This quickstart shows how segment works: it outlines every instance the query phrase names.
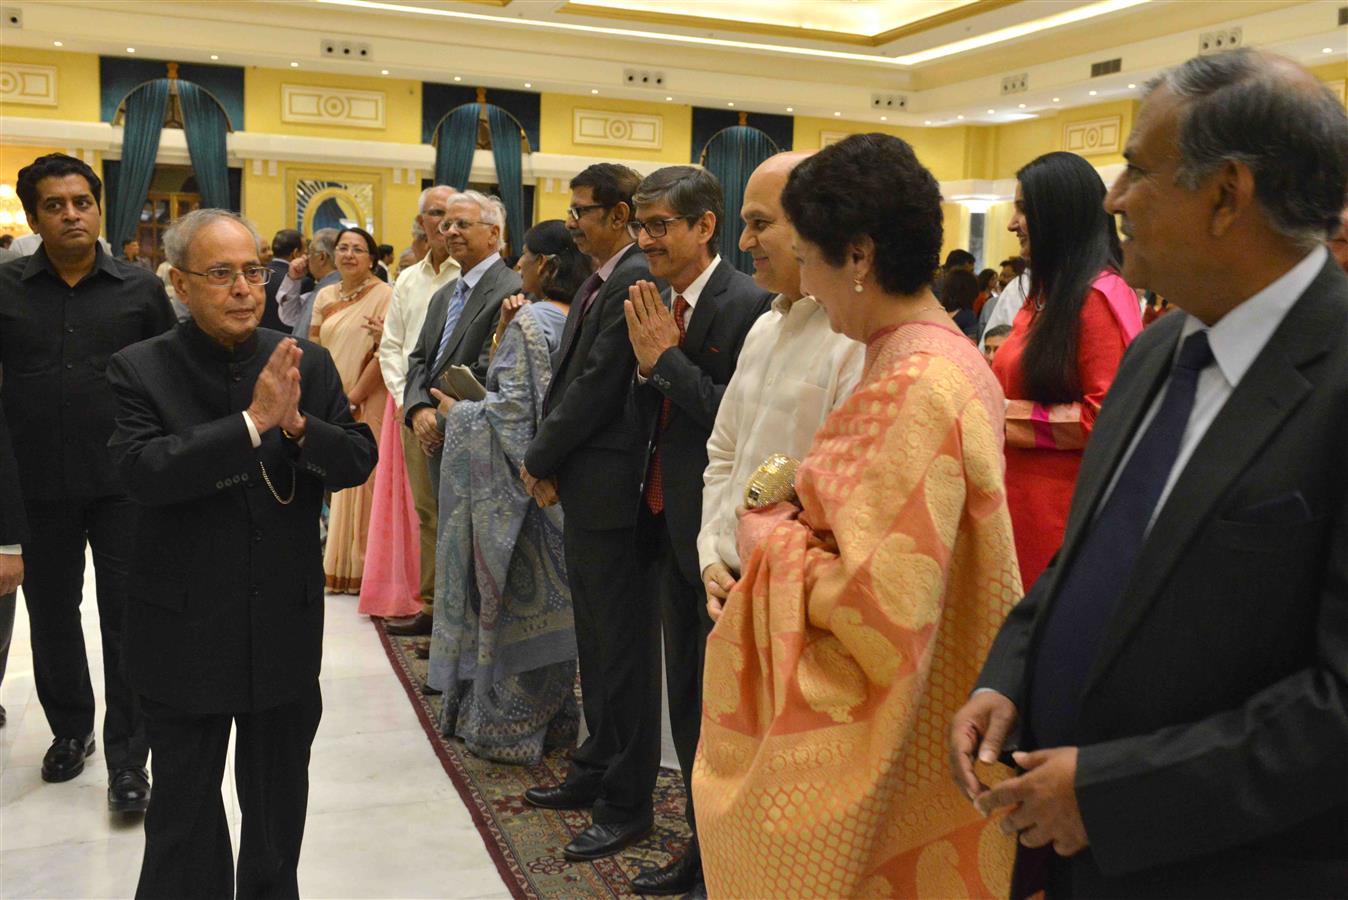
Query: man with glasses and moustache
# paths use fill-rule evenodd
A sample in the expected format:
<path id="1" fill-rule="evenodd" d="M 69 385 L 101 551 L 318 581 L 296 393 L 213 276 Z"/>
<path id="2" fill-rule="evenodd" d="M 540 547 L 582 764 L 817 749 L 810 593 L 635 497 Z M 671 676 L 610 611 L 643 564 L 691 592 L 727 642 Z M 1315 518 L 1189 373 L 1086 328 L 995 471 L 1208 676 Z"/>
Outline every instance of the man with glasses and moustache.
<path id="1" fill-rule="evenodd" d="M 141 710 L 123 676 L 122 624 L 126 600 L 127 571 L 138 512 L 106 449 L 117 405 L 105 375 L 109 357 L 124 347 L 167 331 L 176 322 L 162 283 L 151 272 L 112 257 L 99 245 L 101 181 L 84 162 L 60 153 L 40 157 L 19 172 L 16 186 L 30 226 L 43 240 L 34 254 L 0 265 L 0 361 L 4 410 L 24 495 L 28 538 L 23 545 L 24 591 L 29 614 L 36 692 L 55 738 L 42 763 L 42 779 L 58 783 L 78 777 L 94 748 L 95 703 L 80 617 L 86 543 L 92 547 L 97 590 L 106 704 L 103 738 L 109 777 L 109 809 L 122 812 L 145 811 L 150 791 L 146 769 L 147 751 Z"/>
<path id="2" fill-rule="evenodd" d="M 368 425 L 353 421 L 335 364 L 323 347 L 259 327 L 270 271 L 258 259 L 258 238 L 250 223 L 227 211 L 204 208 L 178 219 L 164 235 L 176 291 L 193 317 L 171 333 L 133 346 L 111 358 L 108 376 L 119 405 L 109 448 L 131 497 L 142 509 L 131 573 L 138 590 L 126 620 L 127 673 L 145 712 L 156 784 L 145 822 L 146 841 L 137 897 L 233 896 L 235 867 L 220 789 L 232 728 L 236 729 L 235 777 L 243 818 L 237 869 L 238 896 L 298 897 L 296 873 L 307 807 L 309 750 L 323 710 L 318 680 L 322 654 L 324 575 L 316 525 L 324 493 L 363 484 L 376 463 L 376 444 Z"/>
<path id="3" fill-rule="evenodd" d="M 460 275 L 460 264 L 450 256 L 445 234 L 438 228 L 446 215 L 448 198 L 457 192 L 452 186 L 438 185 L 422 191 L 416 223 L 426 235 L 428 251 L 420 261 L 399 272 L 385 319 L 378 350 L 382 375 L 389 393 L 398 405 L 397 413 L 400 421 L 404 418 L 402 403 L 407 382 L 409 359 L 422 330 L 432 296 Z M 438 506 L 427 466 L 427 458 L 411 428 L 404 423 L 402 441 L 404 458 L 419 524 L 420 542 L 420 594 L 423 610 L 408 622 L 387 625 L 388 633 L 398 635 L 429 635 L 431 631 L 434 590 L 435 558 Z"/>
<path id="4" fill-rule="evenodd" d="M 635 365 L 622 306 L 633 283 L 650 277 L 646 260 L 627 231 L 640 175 L 625 166 L 605 162 L 588 167 L 571 180 L 567 226 L 578 248 L 593 259 L 596 272 L 579 288 L 570 309 L 545 406 L 545 415 L 525 456 L 520 476 L 541 506 L 561 500 L 564 514 L 564 549 L 573 603 L 584 713 L 589 737 L 572 755 L 569 772 L 561 785 L 530 788 L 524 798 L 533 806 L 552 809 L 592 808 L 592 826 L 563 850 L 569 859 L 589 859 L 614 853 L 650 828 L 651 800 L 660 761 L 660 718 L 656 606 L 644 594 L 636 552 L 635 533 L 646 442 L 630 398 Z"/>

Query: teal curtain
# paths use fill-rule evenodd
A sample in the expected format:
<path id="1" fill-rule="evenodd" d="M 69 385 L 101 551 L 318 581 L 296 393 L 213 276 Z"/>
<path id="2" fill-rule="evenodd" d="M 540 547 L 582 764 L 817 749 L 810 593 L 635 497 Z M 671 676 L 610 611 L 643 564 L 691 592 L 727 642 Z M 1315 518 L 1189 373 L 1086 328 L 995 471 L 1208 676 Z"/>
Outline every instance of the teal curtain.
<path id="1" fill-rule="evenodd" d="M 521 168 L 521 146 L 520 127 L 517 121 L 502 108 L 489 104 L 487 108 L 493 155 L 497 177 L 498 190 L 506 211 L 508 241 L 512 253 L 519 254 L 523 249 L 523 236 L 529 224 L 524 207 Z"/>
<path id="2" fill-rule="evenodd" d="M 215 98 L 197 84 L 179 80 L 178 87 L 185 133 L 192 166 L 202 199 L 202 207 L 230 209 L 230 200 L 226 135 L 229 128 L 227 118 Z"/>
<path id="3" fill-rule="evenodd" d="M 108 231 L 114 254 L 120 252 L 122 242 L 134 235 L 153 176 L 169 91 L 168 79 L 158 79 L 147 83 L 130 94 L 126 101 L 121 164 L 119 168 L 117 185 L 108 213 Z"/>
<path id="4" fill-rule="evenodd" d="M 437 133 L 435 171 L 435 183 L 452 186 L 461 190 L 468 186 L 476 144 L 480 107 L 478 103 L 469 103 L 452 110 L 441 122 Z"/>
<path id="5" fill-rule="evenodd" d="M 740 230 L 739 212 L 742 206 L 745 186 L 754 169 L 765 160 L 780 151 L 774 141 L 761 130 L 747 126 L 736 126 L 722 130 L 711 137 L 703 151 L 703 164 L 722 184 L 725 200 L 725 215 L 720 238 L 720 255 L 744 273 L 753 274 L 752 256 L 737 249 Z"/>

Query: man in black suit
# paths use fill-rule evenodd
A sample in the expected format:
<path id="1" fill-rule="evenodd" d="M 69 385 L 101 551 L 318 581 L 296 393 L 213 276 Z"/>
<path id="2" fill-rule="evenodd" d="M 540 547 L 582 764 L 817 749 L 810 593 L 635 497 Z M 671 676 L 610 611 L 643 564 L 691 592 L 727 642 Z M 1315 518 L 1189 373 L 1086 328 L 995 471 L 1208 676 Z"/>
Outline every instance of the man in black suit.
<path id="1" fill-rule="evenodd" d="M 143 508 L 132 571 L 136 592 L 126 622 L 128 677 L 142 700 L 153 757 L 155 789 L 146 819 L 146 843 L 137 897 L 232 896 L 235 871 L 220 788 L 232 725 L 237 729 L 235 773 L 243 817 L 237 882 L 238 896 L 298 897 L 296 871 L 306 815 L 308 752 L 322 712 L 318 679 L 322 654 L 324 581 L 317 523 L 324 493 L 365 483 L 378 453 L 369 426 L 353 421 L 337 370 L 323 348 L 259 327 L 269 269 L 260 264 L 253 227 L 233 213 L 206 208 L 176 220 L 164 237 L 175 289 L 192 311 L 192 319 L 171 333 L 130 347 L 112 358 L 108 373 L 120 406 L 110 448 L 132 497 Z"/>
<path id="2" fill-rule="evenodd" d="M 18 588 L 23 580 L 22 543 L 28 539 L 27 524 L 17 465 L 13 453 L 3 407 L 0 405 L 0 684 L 3 683 L 12 636 Z M 6 710 L 0 705 L 0 727 L 6 723 Z"/>
<path id="3" fill-rule="evenodd" d="M 410 356 L 403 404 L 405 421 L 413 431 L 427 457 L 434 490 L 438 492 L 444 420 L 430 391 L 451 365 L 466 365 L 480 382 L 484 382 L 500 307 L 503 300 L 521 289 L 521 277 L 505 264 L 499 253 L 505 217 L 502 201 L 473 190 L 450 195 L 441 225 L 451 256 L 461 266 L 458 278 L 436 291 L 430 300 L 420 337 Z"/>
<path id="4" fill-rule="evenodd" d="M 272 259 L 265 264 L 272 270 L 272 274 L 265 287 L 265 307 L 260 327 L 285 332 L 291 330 L 282 321 L 279 310 L 278 291 L 289 272 L 291 262 L 306 257 L 307 244 L 302 234 L 296 229 L 281 229 L 276 232 L 271 243 Z"/>
<path id="5" fill-rule="evenodd" d="M 0 364 L 3 368 L 3 400 L 24 497 L 29 539 L 24 548 L 24 590 L 29 616 L 36 690 L 55 739 L 43 759 L 42 776 L 51 783 L 78 777 L 94 747 L 95 704 L 80 618 L 86 542 L 93 549 L 101 634 L 106 708 L 102 738 L 109 774 L 109 806 L 116 811 L 144 811 L 149 796 L 144 729 L 139 706 L 122 673 L 122 635 L 127 571 L 137 514 L 107 451 L 116 404 L 105 374 L 109 357 L 120 349 L 168 330 L 176 322 L 162 283 L 153 273 L 109 256 L 98 243 L 101 181 L 84 162 L 63 154 L 49 154 L 20 170 L 16 186 L 31 227 L 43 240 L 35 254 L 0 265 Z"/>
<path id="6" fill-rule="evenodd" d="M 1062 546 L 1051 565 L 1003 626 L 972 697 L 952 722 L 951 761 L 957 780 L 985 814 L 1004 808 L 1003 830 L 1020 835 L 1016 897 L 1046 884 L 1050 897 L 1348 896 L 1348 387 L 1348 281 L 1322 247 L 1348 192 L 1348 119 L 1341 104 L 1306 71 L 1284 59 L 1245 50 L 1193 59 L 1151 83 L 1125 151 L 1128 166 L 1105 198 L 1106 210 L 1122 216 L 1125 279 L 1158 292 L 1184 312 L 1160 318 L 1131 344 L 1102 408 L 1081 469 Z M 973 772 L 974 759 L 994 760 L 1005 746 L 1024 773 L 987 790 Z"/>
<path id="7" fill-rule="evenodd" d="M 624 839 L 650 829 L 651 799 L 660 762 L 659 654 L 657 609 L 642 589 L 634 532 L 645 460 L 645 439 L 630 395 L 635 366 L 623 310 L 630 286 L 649 277 L 648 265 L 627 231 L 640 175 L 625 166 L 603 163 L 590 166 L 572 179 L 567 225 L 578 247 L 595 261 L 595 273 L 581 286 L 570 308 L 541 424 L 525 456 L 521 477 L 542 505 L 561 500 L 564 513 L 564 545 L 575 618 L 582 695 L 588 738 L 573 754 L 567 778 L 561 785 L 528 789 L 524 798 L 534 806 L 557 809 L 593 807 L 593 826 L 564 849 L 569 859 L 593 858 L 620 850 Z"/>
<path id="8" fill-rule="evenodd" d="M 670 283 L 664 299 L 649 281 L 633 287 L 627 307 L 628 328 L 638 367 L 637 402 L 654 430 L 638 523 L 638 539 L 644 567 L 659 599 L 663 626 L 670 725 L 688 796 L 686 815 L 694 836 L 685 855 L 659 871 L 640 876 L 633 886 L 642 893 L 684 893 L 703 882 L 691 795 L 691 771 L 700 732 L 703 660 L 712 623 L 707 613 L 696 542 L 701 524 L 703 474 L 708 462 L 707 446 L 721 401 L 750 328 L 768 308 L 773 296 L 715 254 L 725 214 L 722 187 L 707 170 L 690 166 L 671 166 L 647 176 L 635 194 L 636 214 L 630 228 L 647 258 L 652 274 Z"/>

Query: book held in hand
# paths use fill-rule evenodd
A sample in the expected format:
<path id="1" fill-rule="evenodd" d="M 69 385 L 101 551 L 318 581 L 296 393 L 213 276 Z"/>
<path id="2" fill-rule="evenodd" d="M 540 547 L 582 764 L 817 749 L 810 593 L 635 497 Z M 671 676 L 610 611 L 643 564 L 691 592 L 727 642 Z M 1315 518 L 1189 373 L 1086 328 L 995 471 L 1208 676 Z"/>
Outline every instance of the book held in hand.
<path id="1" fill-rule="evenodd" d="M 485 397 L 486 389 L 475 377 L 469 368 L 460 364 L 456 364 L 447 368 L 438 380 L 437 385 L 438 389 L 447 396 L 460 401 L 478 401 Z"/>

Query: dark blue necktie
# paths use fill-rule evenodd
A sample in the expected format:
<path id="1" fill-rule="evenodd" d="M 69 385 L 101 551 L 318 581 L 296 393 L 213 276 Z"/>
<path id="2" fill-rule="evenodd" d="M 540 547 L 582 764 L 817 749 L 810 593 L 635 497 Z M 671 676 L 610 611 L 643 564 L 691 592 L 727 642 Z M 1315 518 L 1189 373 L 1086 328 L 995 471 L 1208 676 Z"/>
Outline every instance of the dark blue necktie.
<path id="1" fill-rule="evenodd" d="M 1188 336 L 1175 362 L 1160 407 L 1128 459 L 1110 495 L 1094 521 L 1090 523 L 1068 571 L 1064 573 L 1034 657 L 1028 720 L 1036 747 L 1073 745 L 1083 687 L 1098 653 L 1100 641 L 1129 582 L 1161 493 L 1174 465 L 1193 408 L 1199 373 L 1214 361 L 1206 330 Z"/>

